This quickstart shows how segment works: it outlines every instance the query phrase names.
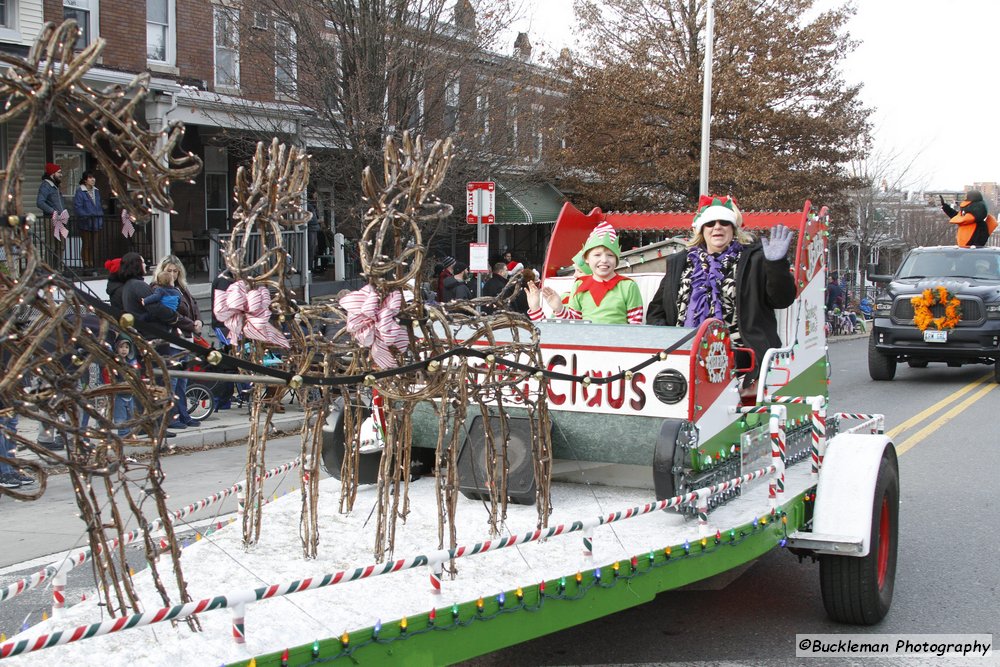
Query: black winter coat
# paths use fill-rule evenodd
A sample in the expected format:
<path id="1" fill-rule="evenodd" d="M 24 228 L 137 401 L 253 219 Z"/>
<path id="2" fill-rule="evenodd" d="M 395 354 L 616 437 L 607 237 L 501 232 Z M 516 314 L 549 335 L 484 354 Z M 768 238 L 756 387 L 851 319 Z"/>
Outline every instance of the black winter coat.
<path id="1" fill-rule="evenodd" d="M 445 278 L 443 285 L 443 302 L 448 302 L 454 300 L 465 299 L 469 299 L 473 298 L 472 291 L 466 283 L 457 279 L 456 277 L 450 275 Z"/>
<path id="2" fill-rule="evenodd" d="M 195 324 L 191 319 L 187 318 L 159 303 L 150 304 L 146 306 L 142 304 L 142 299 L 152 294 L 153 288 L 138 277 L 127 280 L 122 290 L 122 301 L 125 311 L 134 315 L 137 320 L 156 324 L 171 328 L 178 328 L 187 333 L 195 332 Z"/>
<path id="3" fill-rule="evenodd" d="M 111 306 L 115 308 L 120 312 L 125 310 L 122 299 L 122 292 L 125 282 L 120 279 L 117 274 L 111 274 L 108 279 L 106 290 Z"/>
<path id="4" fill-rule="evenodd" d="M 797 291 L 787 258 L 771 262 L 765 259 L 761 245 L 758 240 L 743 251 L 736 269 L 736 320 L 744 345 L 753 349 L 756 357 L 755 367 L 746 377 L 745 384 L 757 378 L 759 372 L 758 363 L 768 348 L 780 346 L 775 309 L 787 308 L 794 302 Z M 678 312 L 677 297 L 683 272 L 686 264 L 687 250 L 667 256 L 665 274 L 657 291 L 647 310 L 646 324 L 674 326 L 678 324 Z"/>

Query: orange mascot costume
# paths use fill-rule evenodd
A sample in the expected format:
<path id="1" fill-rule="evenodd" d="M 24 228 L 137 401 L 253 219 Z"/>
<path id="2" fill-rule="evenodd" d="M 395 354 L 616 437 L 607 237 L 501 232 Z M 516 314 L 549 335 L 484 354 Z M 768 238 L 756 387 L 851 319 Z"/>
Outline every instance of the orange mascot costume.
<path id="1" fill-rule="evenodd" d="M 944 213 L 950 217 L 950 222 L 957 225 L 956 238 L 957 245 L 964 247 L 976 246 L 981 247 L 985 246 L 989 235 L 998 227 L 995 217 L 989 214 L 981 193 L 976 190 L 970 190 L 966 195 L 965 201 L 961 202 L 960 207 L 958 211 L 944 202 L 943 197 L 939 196 Z"/>

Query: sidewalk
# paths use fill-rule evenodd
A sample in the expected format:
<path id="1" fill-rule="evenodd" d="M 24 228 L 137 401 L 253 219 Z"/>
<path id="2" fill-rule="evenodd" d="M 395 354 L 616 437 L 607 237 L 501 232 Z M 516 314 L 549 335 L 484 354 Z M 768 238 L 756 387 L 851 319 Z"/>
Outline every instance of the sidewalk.
<path id="1" fill-rule="evenodd" d="M 165 443 L 173 449 L 172 453 L 245 444 L 250 430 L 249 406 L 237 407 L 235 401 L 231 409 L 215 412 L 196 427 L 190 427 L 171 431 L 176 434 L 173 438 L 166 439 Z M 282 414 L 275 414 L 271 423 L 278 433 L 286 433 L 298 431 L 301 427 L 304 415 L 302 408 L 297 401 L 290 403 L 287 396 L 282 404 L 286 411 Z M 33 420 L 21 419 L 18 425 L 18 435 L 37 442 L 39 424 Z M 37 459 L 34 453 L 22 450 L 17 455 L 28 459 Z M 127 447 L 127 449 L 141 449 Z"/>

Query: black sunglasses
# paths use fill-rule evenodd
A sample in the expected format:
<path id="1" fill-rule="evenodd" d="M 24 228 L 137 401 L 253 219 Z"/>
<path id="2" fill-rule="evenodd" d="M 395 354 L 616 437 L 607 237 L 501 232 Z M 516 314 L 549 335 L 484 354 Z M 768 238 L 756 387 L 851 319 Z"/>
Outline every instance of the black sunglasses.
<path id="1" fill-rule="evenodd" d="M 703 227 L 711 228 L 718 224 L 724 227 L 732 227 L 733 223 L 729 221 L 725 220 L 714 220 L 703 223 Z"/>

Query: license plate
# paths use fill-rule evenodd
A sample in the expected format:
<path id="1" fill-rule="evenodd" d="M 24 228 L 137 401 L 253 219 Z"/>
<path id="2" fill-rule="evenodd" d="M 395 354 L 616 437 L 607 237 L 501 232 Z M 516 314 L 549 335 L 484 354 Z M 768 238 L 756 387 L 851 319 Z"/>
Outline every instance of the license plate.
<path id="1" fill-rule="evenodd" d="M 926 330 L 924 333 L 924 341 L 931 343 L 947 343 L 947 336 L 948 332 L 945 330 L 937 331 L 939 330 Z"/>

